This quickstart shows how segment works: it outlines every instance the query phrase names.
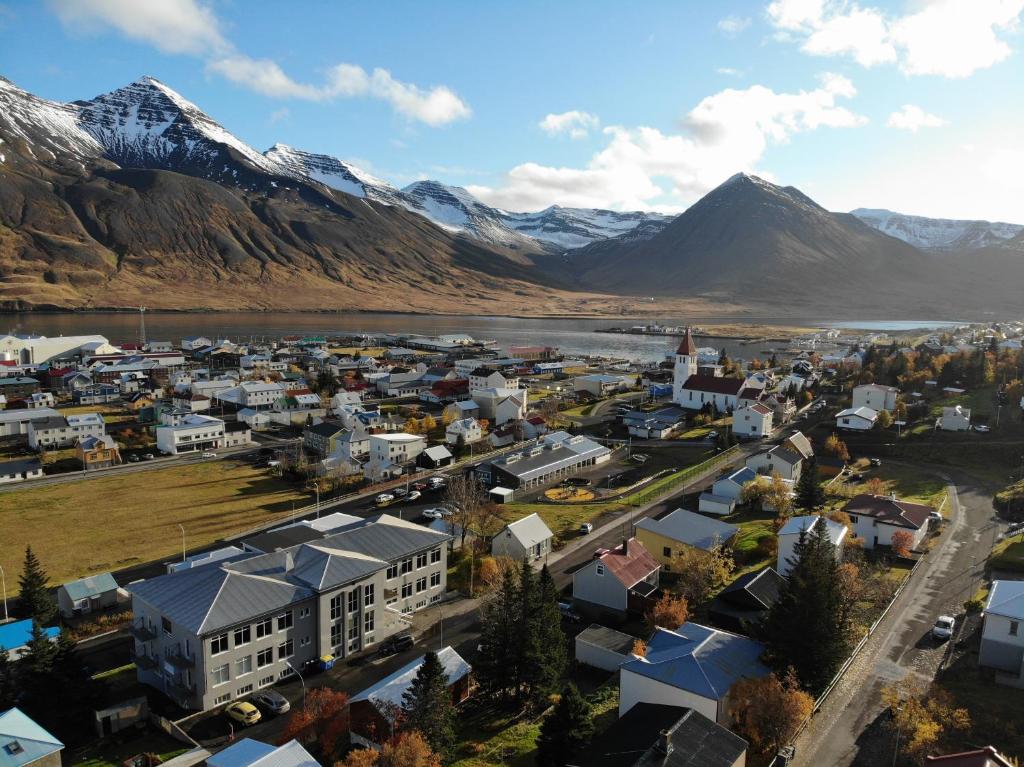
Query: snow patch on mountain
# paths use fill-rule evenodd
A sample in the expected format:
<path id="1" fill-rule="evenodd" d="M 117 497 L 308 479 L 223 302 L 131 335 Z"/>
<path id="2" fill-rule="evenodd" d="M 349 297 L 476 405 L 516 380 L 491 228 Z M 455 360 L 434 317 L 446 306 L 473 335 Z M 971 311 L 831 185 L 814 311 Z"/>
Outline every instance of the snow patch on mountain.
<path id="1" fill-rule="evenodd" d="M 535 240 L 518 232 L 506 225 L 502 212 L 481 202 L 463 188 L 445 185 L 435 181 L 419 181 L 401 189 L 403 205 L 412 212 L 422 215 L 441 227 L 454 232 L 463 232 L 489 243 L 510 247 L 536 247 Z"/>
<path id="2" fill-rule="evenodd" d="M 999 245 L 1011 239 L 1024 230 L 1024 226 L 1005 222 L 992 222 L 980 220 L 965 220 L 937 219 L 919 216 L 906 215 L 883 209 L 861 209 L 850 211 L 854 216 L 875 229 L 921 249 L 938 251 L 969 250 Z"/>
<path id="3" fill-rule="evenodd" d="M 566 249 L 579 248 L 598 240 L 613 238 L 627 233 L 648 222 L 668 223 L 673 216 L 643 212 L 620 212 L 598 209 L 565 208 L 558 206 L 552 206 L 541 211 L 530 213 L 505 213 L 504 218 L 507 225 L 519 232 Z"/>
<path id="4" fill-rule="evenodd" d="M 360 198 L 365 198 L 389 205 L 402 204 L 399 190 L 358 167 L 329 155 L 308 152 L 282 144 L 276 144 L 263 154 L 290 175 L 296 178 L 309 178 L 332 188 Z"/>
<path id="5" fill-rule="evenodd" d="M 8 144 L 15 150 L 14 145 L 19 139 L 23 141 L 28 152 L 40 159 L 47 160 L 70 161 L 79 165 L 103 155 L 103 146 L 78 124 L 78 107 L 40 98 L 19 88 L 5 78 L 0 77 L 0 131 L 6 135 Z"/>

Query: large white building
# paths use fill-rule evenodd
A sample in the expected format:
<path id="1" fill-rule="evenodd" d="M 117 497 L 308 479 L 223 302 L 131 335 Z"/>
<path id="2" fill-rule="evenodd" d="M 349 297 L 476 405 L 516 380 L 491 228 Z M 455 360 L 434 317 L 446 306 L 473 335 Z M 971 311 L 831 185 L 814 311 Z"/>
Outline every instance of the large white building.
<path id="1" fill-rule="evenodd" d="M 62 336 L 54 338 L 38 335 L 23 335 L 8 334 L 0 336 L 0 360 L 14 361 L 24 365 L 39 365 L 56 358 L 76 356 L 87 350 L 91 354 L 109 354 L 118 352 L 102 335 Z"/>
<path id="2" fill-rule="evenodd" d="M 854 536 L 862 540 L 864 549 L 892 545 L 892 536 L 899 531 L 909 533 L 911 537 L 910 549 L 917 549 L 923 540 L 927 531 L 929 517 L 933 510 L 930 506 L 902 501 L 894 496 L 861 494 L 850 500 L 844 510 L 850 517 Z"/>
<path id="3" fill-rule="evenodd" d="M 225 422 L 219 419 L 199 414 L 188 414 L 174 425 L 165 425 L 156 427 L 157 447 L 163 454 L 176 455 L 181 453 L 215 449 L 223 446 L 225 434 Z"/>
<path id="4" fill-rule="evenodd" d="M 74 445 L 81 439 L 88 437 L 104 437 L 106 430 L 105 423 L 102 416 L 96 413 L 88 413 L 79 415 L 61 416 L 48 416 L 30 421 L 28 425 L 28 444 L 34 450 L 57 449 Z M 37 410 L 29 412 L 41 412 Z"/>
<path id="5" fill-rule="evenodd" d="M 371 461 L 401 465 L 414 460 L 426 447 L 425 437 L 406 433 L 386 433 L 369 435 L 369 452 Z"/>
<path id="6" fill-rule="evenodd" d="M 852 409 L 864 407 L 877 411 L 884 410 L 892 411 L 896 409 L 898 391 L 895 387 L 876 384 L 866 384 L 854 387 L 852 395 Z"/>

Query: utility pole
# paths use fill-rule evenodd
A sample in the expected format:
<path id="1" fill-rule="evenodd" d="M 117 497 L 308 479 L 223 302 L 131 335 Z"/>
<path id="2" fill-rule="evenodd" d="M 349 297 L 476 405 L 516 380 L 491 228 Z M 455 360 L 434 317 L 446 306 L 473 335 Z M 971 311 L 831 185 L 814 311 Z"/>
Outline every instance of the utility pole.
<path id="1" fill-rule="evenodd" d="M 140 346 L 144 346 L 146 342 L 146 338 L 145 315 L 146 307 L 140 305 L 139 309 L 140 315 L 139 338 Z"/>
<path id="2" fill-rule="evenodd" d="M 183 555 L 182 562 L 186 562 L 186 538 L 185 529 L 182 524 L 178 524 L 179 529 L 180 528 L 182 536 L 182 549 Z"/>

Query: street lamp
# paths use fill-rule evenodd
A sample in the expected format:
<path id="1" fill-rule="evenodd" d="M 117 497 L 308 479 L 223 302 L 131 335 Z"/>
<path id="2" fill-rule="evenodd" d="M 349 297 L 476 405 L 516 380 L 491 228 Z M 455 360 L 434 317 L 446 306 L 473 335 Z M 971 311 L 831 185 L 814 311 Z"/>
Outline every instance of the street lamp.
<path id="1" fill-rule="evenodd" d="M 182 562 L 186 562 L 186 538 L 185 529 L 182 524 L 178 524 L 179 529 L 180 528 L 182 536 L 182 549 L 183 555 Z"/>
<path id="2" fill-rule="evenodd" d="M 299 677 L 302 688 L 302 704 L 305 708 L 306 700 L 306 688 L 303 676 L 299 670 L 293 665 L 291 661 L 286 661 L 286 665 L 292 669 L 297 675 Z"/>

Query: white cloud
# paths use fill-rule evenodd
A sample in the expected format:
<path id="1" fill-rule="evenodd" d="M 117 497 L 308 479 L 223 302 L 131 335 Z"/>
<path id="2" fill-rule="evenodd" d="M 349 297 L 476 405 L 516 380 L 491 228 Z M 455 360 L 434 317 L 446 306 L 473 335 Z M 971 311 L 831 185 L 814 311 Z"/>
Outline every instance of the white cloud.
<path id="1" fill-rule="evenodd" d="M 212 10 L 196 0 L 162 0 L 151 2 L 140 2 L 136 0 L 49 0 L 49 4 L 64 27 L 71 32 L 97 33 L 113 28 L 128 38 L 151 45 L 165 53 L 199 55 L 226 50 L 231 47 L 220 33 L 218 20 Z"/>
<path id="2" fill-rule="evenodd" d="M 941 127 L 947 124 L 946 120 L 925 111 L 920 107 L 910 104 L 906 104 L 898 111 L 890 114 L 887 123 L 888 127 L 915 132 L 922 128 L 930 128 Z"/>
<path id="3" fill-rule="evenodd" d="M 509 170 L 498 187 L 472 186 L 470 191 L 491 205 L 514 210 L 536 210 L 552 204 L 623 209 L 651 208 L 655 206 L 683 207 L 738 171 L 752 171 L 770 144 L 786 142 L 793 135 L 823 127 L 850 127 L 863 124 L 866 119 L 837 104 L 837 100 L 854 96 L 856 91 L 848 79 L 834 75 L 824 75 L 817 89 L 782 94 L 760 85 L 744 89 L 727 89 L 701 100 L 685 117 L 681 133 L 665 133 L 655 128 L 613 126 L 603 129 L 608 142 L 583 168 L 551 167 L 528 161 Z"/>
<path id="4" fill-rule="evenodd" d="M 720 19 L 717 23 L 718 30 L 729 36 L 736 36 L 750 26 L 752 22 L 751 17 L 743 17 L 735 15 L 730 15 Z"/>
<path id="5" fill-rule="evenodd" d="M 720 67 L 715 70 L 717 74 L 736 77 L 742 74 L 741 70 L 735 68 L 727 67 Z"/>
<path id="6" fill-rule="evenodd" d="M 558 114 L 549 114 L 537 124 L 543 131 L 553 136 L 564 134 L 575 140 L 586 138 L 591 130 L 596 129 L 600 123 L 599 119 L 594 115 L 584 111 L 574 110 Z"/>
<path id="7" fill-rule="evenodd" d="M 269 124 L 275 124 L 289 120 L 291 115 L 290 110 L 286 107 L 282 107 L 270 113 L 269 120 Z"/>
<path id="8" fill-rule="evenodd" d="M 370 73 L 358 65 L 343 63 L 330 68 L 324 83 L 319 85 L 300 82 L 290 77 L 274 60 L 253 58 L 238 51 L 220 32 L 220 22 L 210 7 L 197 0 L 48 0 L 65 29 L 74 32 L 100 33 L 112 28 L 131 39 L 152 45 L 164 53 L 193 55 L 207 59 L 206 70 L 270 98 L 293 98 L 316 101 L 363 96 L 386 102 L 400 115 L 435 127 L 470 116 L 471 109 L 447 86 L 436 86 L 426 89 L 395 79 L 387 69 L 376 68 Z"/>
<path id="9" fill-rule="evenodd" d="M 847 0 L 774 0 L 767 8 L 768 18 L 785 39 L 799 38 L 803 52 L 821 56 L 849 56 L 865 68 L 893 62 L 907 75 L 935 75 L 950 78 L 962 78 L 1000 62 L 1010 55 L 1012 49 L 999 34 L 1015 30 L 1024 7 L 1024 0 L 930 0 L 918 5 L 919 10 L 900 16 L 892 16 L 874 7 L 863 7 Z"/>

